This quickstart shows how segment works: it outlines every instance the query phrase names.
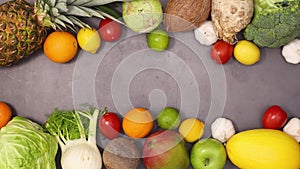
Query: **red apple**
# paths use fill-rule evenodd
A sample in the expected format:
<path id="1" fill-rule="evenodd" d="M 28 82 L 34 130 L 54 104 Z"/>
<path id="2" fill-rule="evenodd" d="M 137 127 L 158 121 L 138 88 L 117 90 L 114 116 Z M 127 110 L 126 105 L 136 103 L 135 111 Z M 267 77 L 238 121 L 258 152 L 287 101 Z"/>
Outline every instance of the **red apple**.
<path id="1" fill-rule="evenodd" d="M 189 157 L 183 137 L 178 133 L 174 131 L 170 130 L 164 130 L 156 132 L 148 137 L 145 142 L 143 148 L 143 156 L 142 154 L 144 166 L 148 169 L 162 169 L 160 168 L 169 169 L 187 169 L 189 166 Z"/>

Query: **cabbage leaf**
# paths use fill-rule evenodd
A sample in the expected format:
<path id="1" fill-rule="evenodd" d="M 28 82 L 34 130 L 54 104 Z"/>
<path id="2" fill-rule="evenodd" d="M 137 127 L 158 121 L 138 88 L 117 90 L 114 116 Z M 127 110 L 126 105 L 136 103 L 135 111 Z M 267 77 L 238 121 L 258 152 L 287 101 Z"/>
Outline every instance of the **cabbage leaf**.
<path id="1" fill-rule="evenodd" d="M 55 159 L 58 148 L 57 139 L 56 141 L 55 137 L 45 132 L 44 128 L 38 124 L 28 119 L 19 116 L 15 116 L 5 127 L 1 128 L 0 133 L 0 169 L 56 169 Z"/>

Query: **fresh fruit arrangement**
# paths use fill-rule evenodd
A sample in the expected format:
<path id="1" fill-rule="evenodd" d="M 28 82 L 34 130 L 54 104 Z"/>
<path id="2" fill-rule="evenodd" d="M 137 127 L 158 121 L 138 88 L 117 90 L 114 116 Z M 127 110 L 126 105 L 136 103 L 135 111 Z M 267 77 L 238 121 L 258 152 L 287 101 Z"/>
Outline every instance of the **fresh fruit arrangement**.
<path id="1" fill-rule="evenodd" d="M 57 150 L 61 148 L 61 155 L 60 164 L 63 169 L 100 169 L 104 167 L 115 169 L 125 168 L 134 169 L 142 165 L 149 169 L 185 169 L 191 166 L 196 169 L 223 169 L 228 159 L 237 167 L 245 169 L 300 169 L 300 117 L 293 117 L 289 120 L 288 113 L 278 105 L 270 106 L 265 112 L 261 112 L 261 118 L 262 128 L 256 128 L 243 131 L 236 131 L 234 124 L 229 118 L 218 117 L 212 124 L 206 124 L 204 120 L 197 117 L 183 117 L 181 111 L 171 107 L 166 107 L 158 112 L 152 112 L 146 108 L 135 107 L 124 113 L 116 112 L 108 112 L 106 108 L 102 110 L 92 107 L 82 110 L 60 110 L 56 109 L 48 116 L 45 124 L 41 125 L 24 117 L 18 116 L 13 116 L 10 106 L 4 102 L 0 102 L 0 151 L 8 154 L 0 156 L 0 169 L 17 168 L 45 168 L 54 169 Z M 23 0 L 12 0 L 0 5 L 0 66 L 8 66 L 16 63 L 23 58 L 28 57 L 42 47 L 46 57 L 55 63 L 63 63 L 70 62 L 80 50 L 94 54 L 101 48 L 102 40 L 109 43 L 118 41 L 122 35 L 122 26 L 138 33 L 144 33 L 149 49 L 160 52 L 168 49 L 170 41 L 170 32 L 194 31 L 196 40 L 202 45 L 210 46 L 210 58 L 218 64 L 227 64 L 231 58 L 244 65 L 253 65 L 260 61 L 260 47 L 283 48 L 282 53 L 287 62 L 295 64 L 300 62 L 299 55 L 300 45 L 299 41 L 300 13 L 298 9 L 300 2 L 296 0 L 278 1 L 247 0 L 243 1 L 234 0 L 188 1 L 169 0 L 164 9 L 160 0 L 135 0 L 122 2 L 122 15 L 124 22 L 116 16 L 112 16 L 109 8 L 103 8 L 106 4 L 114 2 L 114 0 L 103 1 L 97 0 L 52 1 L 38 0 L 32 5 Z M 101 18 L 98 30 L 82 19 L 91 17 Z M 100 133 L 108 142 L 103 151 L 98 148 L 96 137 Z M 209 126 L 211 130 L 211 136 L 203 139 L 204 127 Z M 138 140 L 144 140 L 140 148 L 137 144 Z M 243 33 L 244 37 L 238 40 L 237 35 Z"/>
<path id="2" fill-rule="evenodd" d="M 252 65 L 256 63 L 260 60 L 260 54 L 259 47 L 263 47 L 278 48 L 283 47 L 283 55 L 286 59 L 288 63 L 298 64 L 300 59 L 298 52 L 299 48 L 299 43 L 293 42 L 300 35 L 299 28 L 300 23 L 299 10 L 295 10 L 299 5 L 299 1 L 292 0 L 284 1 L 272 1 L 265 3 L 260 0 L 246 0 L 244 1 L 232 0 L 221 1 L 217 0 L 210 0 L 201 2 L 192 0 L 182 2 L 175 0 L 169 0 L 164 9 L 160 0 L 141 0 L 127 1 L 122 3 L 122 16 L 124 23 L 116 11 L 106 6 L 104 6 L 115 1 L 77 0 L 74 2 L 62 2 L 38 0 L 33 6 L 24 0 L 13 0 L 2 4 L 0 8 L 2 16 L 0 20 L 3 26 L 0 29 L 1 36 L 0 41 L 2 45 L 0 49 L 0 66 L 7 66 L 19 61 L 19 60 L 32 54 L 42 46 L 48 35 L 49 30 L 71 31 L 77 35 L 77 42 L 82 50 L 95 54 L 101 46 L 101 39 L 108 42 L 112 42 L 118 40 L 122 34 L 122 24 L 133 31 L 140 33 L 149 33 L 147 36 L 147 41 L 149 48 L 159 52 L 168 49 L 169 40 L 169 36 L 167 32 L 172 32 L 195 31 L 195 39 L 199 41 L 201 45 L 212 45 L 212 52 L 223 41 L 233 46 L 235 51 L 230 57 L 231 47 L 226 47 L 222 51 L 228 50 L 226 55 L 211 52 L 211 57 L 219 64 L 224 64 L 228 62 L 229 58 L 233 55 L 238 62 L 245 65 Z M 74 54 L 77 45 L 74 43 L 74 49 L 68 49 L 63 56 L 56 56 L 55 51 L 59 43 L 49 42 L 44 45 L 45 55 L 51 60 L 55 62 L 62 63 L 69 62 L 77 54 Z M 94 17 L 101 18 L 98 31 L 81 18 L 83 17 Z M 285 51 L 287 47 L 293 44 L 296 49 L 292 54 Z M 165 27 L 165 30 L 156 30 L 162 23 Z M 61 36 L 56 35 L 57 38 L 68 40 L 62 35 Z M 237 38 L 238 33 L 245 36 L 241 39 Z M 58 59 L 54 57 L 63 57 Z M 215 41 L 219 39 L 219 43 Z"/>
<path id="3" fill-rule="evenodd" d="M 1 16 L 0 21 L 1 28 L 0 29 L 0 41 L 1 45 L 0 52 L 0 66 L 7 66 L 16 62 L 25 57 L 29 56 L 34 52 L 43 46 L 43 42 L 47 36 L 47 30 L 50 29 L 58 30 L 70 29 L 75 31 L 77 27 L 81 28 L 86 27 L 91 28 L 88 24 L 83 21 L 80 17 L 96 17 L 100 18 L 109 17 L 114 18 L 97 6 L 99 6 L 114 2 L 114 0 L 103 1 L 91 0 L 61 1 L 51 1 L 39 0 L 35 2 L 33 6 L 24 0 L 13 0 L 1 4 L 0 9 Z"/>
<path id="4" fill-rule="evenodd" d="M 27 159 L 32 156 L 30 152 L 43 153 L 42 158 L 48 159 L 47 161 L 40 159 L 37 164 L 35 160 L 25 166 L 39 165 L 55 168 L 53 164 L 55 155 L 59 146 L 62 150 L 61 165 L 63 169 L 89 169 L 93 168 L 100 169 L 104 166 L 113 169 L 121 168 L 128 169 L 137 169 L 141 165 L 147 168 L 154 169 L 164 168 L 169 169 L 187 169 L 190 165 L 195 169 L 207 168 L 212 169 L 222 169 L 229 160 L 239 168 L 271 169 L 298 169 L 300 165 L 300 122 L 300 118 L 294 117 L 286 124 L 286 113 L 278 104 L 269 107 L 266 111 L 261 113 L 263 124 L 266 116 L 275 115 L 275 124 L 277 125 L 279 115 L 283 121 L 277 129 L 263 128 L 257 128 L 241 131 L 236 131 L 231 120 L 221 117 L 217 118 L 211 125 L 211 136 L 203 138 L 204 123 L 198 117 L 180 119 L 181 112 L 172 107 L 167 107 L 156 113 L 143 108 L 137 107 L 131 109 L 121 118 L 119 113 L 109 112 L 106 107 L 102 110 L 92 107 L 80 110 L 60 110 L 56 109 L 48 116 L 44 127 L 22 116 L 16 116 L 0 129 L 0 151 L 14 150 L 19 149 L 23 151 L 11 151 L 10 154 L 15 158 L 7 159 L 11 156 L 1 156 L 2 160 L 7 162 L 0 164 L 1 168 L 6 169 L 12 167 L 19 168 L 21 164 L 16 162 L 17 158 Z M 109 140 L 102 152 L 98 150 L 96 137 L 99 133 Z M 22 137 L 27 137 L 26 148 L 23 142 Z M 9 144 L 9 138 L 14 140 L 14 144 Z M 137 145 L 142 138 L 143 141 L 141 147 Z M 36 142 L 41 142 L 41 146 L 35 147 Z M 18 157 L 19 153 L 24 155 Z M 274 124 L 272 121 L 267 123 Z"/>

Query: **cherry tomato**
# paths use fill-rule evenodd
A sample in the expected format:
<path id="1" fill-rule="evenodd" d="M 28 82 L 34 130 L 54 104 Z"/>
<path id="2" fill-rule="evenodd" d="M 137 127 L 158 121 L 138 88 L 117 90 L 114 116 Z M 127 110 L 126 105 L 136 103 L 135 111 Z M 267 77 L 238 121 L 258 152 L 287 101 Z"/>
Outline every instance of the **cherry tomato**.
<path id="1" fill-rule="evenodd" d="M 234 46 L 229 44 L 222 40 L 219 40 L 221 41 L 217 41 L 211 48 L 210 51 L 210 55 L 211 57 L 216 63 L 220 64 L 224 64 L 228 62 L 232 56 L 233 54 Z"/>
<path id="2" fill-rule="evenodd" d="M 116 113 L 110 112 L 106 112 L 108 113 L 103 114 L 99 120 L 99 128 L 102 133 L 105 137 L 109 139 L 113 139 L 117 137 L 120 133 L 121 129 L 121 122 L 119 118 Z"/>
<path id="3" fill-rule="evenodd" d="M 273 129 L 279 129 L 283 127 L 287 121 L 288 116 L 287 115 L 287 114 L 280 106 L 274 105 L 270 107 L 269 107 L 265 112 L 263 116 L 262 123 L 264 128 Z"/>
<path id="4" fill-rule="evenodd" d="M 105 41 L 110 42 L 118 40 L 121 36 L 122 32 L 122 28 L 120 23 L 117 22 L 112 20 L 113 19 L 105 18 L 107 19 L 102 19 L 99 24 L 99 31 L 101 38 Z"/>

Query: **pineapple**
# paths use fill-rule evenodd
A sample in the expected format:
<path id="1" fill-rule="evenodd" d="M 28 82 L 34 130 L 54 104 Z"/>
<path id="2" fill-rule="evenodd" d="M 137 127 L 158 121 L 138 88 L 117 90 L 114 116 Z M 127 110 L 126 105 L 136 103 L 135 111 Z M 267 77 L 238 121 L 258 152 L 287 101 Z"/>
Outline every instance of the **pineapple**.
<path id="1" fill-rule="evenodd" d="M 8 66 L 20 60 L 21 59 L 30 55 L 41 47 L 47 35 L 47 30 L 52 29 L 56 30 L 70 29 L 75 31 L 77 27 L 88 27 L 90 26 L 80 19 L 83 17 L 95 17 L 102 18 L 106 17 L 113 18 L 106 11 L 101 10 L 100 6 L 117 1 L 129 1 L 127 0 L 39 0 L 35 1 L 33 6 L 24 0 L 11 0 L 0 5 L 0 66 Z"/>

